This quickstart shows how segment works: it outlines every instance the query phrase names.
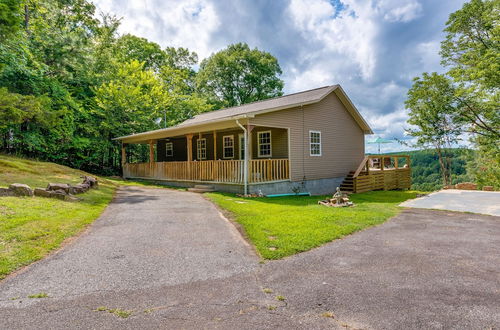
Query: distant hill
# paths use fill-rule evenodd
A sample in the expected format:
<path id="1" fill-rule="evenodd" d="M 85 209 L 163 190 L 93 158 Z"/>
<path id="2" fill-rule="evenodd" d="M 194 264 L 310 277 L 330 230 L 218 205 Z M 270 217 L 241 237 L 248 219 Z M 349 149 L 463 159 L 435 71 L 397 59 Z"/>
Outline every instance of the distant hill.
<path id="1" fill-rule="evenodd" d="M 415 151 L 410 151 L 391 153 L 386 154 L 410 154 L 412 173 L 412 189 L 424 191 L 432 191 L 441 189 L 443 186 L 440 171 L 438 156 L 436 152 L 431 150 L 419 150 Z M 452 176 L 453 184 L 469 181 L 473 181 L 466 175 L 466 170 L 467 158 L 471 156 L 471 150 L 460 148 L 455 149 L 447 149 L 446 151 L 452 154 Z"/>

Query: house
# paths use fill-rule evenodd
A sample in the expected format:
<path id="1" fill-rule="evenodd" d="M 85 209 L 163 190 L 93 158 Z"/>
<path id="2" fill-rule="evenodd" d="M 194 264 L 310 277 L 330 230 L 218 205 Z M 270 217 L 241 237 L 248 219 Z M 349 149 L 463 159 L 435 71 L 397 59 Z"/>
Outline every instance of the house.
<path id="1" fill-rule="evenodd" d="M 298 191 L 322 194 L 334 192 L 350 172 L 359 175 L 366 164 L 364 144 L 364 135 L 373 132 L 339 85 L 334 85 L 200 114 L 176 126 L 117 138 L 123 143 L 122 154 L 123 174 L 124 178 L 143 178 L 160 180 L 170 185 L 189 187 L 201 184 L 209 185 L 217 190 L 242 193 L 289 193 Z M 149 144 L 150 158 L 149 163 L 126 163 L 126 145 L 138 143 Z M 366 175 L 369 169 L 366 165 Z"/>

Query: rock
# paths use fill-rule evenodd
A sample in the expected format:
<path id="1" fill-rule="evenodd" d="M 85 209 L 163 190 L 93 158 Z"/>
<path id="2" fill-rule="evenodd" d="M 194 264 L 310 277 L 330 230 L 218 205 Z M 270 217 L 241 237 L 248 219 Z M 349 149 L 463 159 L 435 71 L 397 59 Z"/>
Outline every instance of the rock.
<path id="1" fill-rule="evenodd" d="M 15 196 L 15 195 L 14 191 L 13 191 L 8 188 L 0 188 L 0 197 L 2 197 Z"/>
<path id="2" fill-rule="evenodd" d="M 13 191 L 15 196 L 33 196 L 33 191 L 28 185 L 24 184 L 14 183 L 9 186 L 9 190 Z"/>
<path id="3" fill-rule="evenodd" d="M 88 184 L 90 187 L 91 188 L 97 188 L 98 186 L 98 182 L 97 178 L 89 176 L 82 176 L 83 180 L 84 179 L 82 183 L 84 184 Z"/>
<path id="4" fill-rule="evenodd" d="M 70 187 L 69 192 L 72 194 L 79 194 L 84 193 L 88 191 L 90 187 L 88 184 L 81 183 Z"/>
<path id="5" fill-rule="evenodd" d="M 42 197 L 51 197 L 52 192 L 44 189 L 42 188 L 35 188 L 34 193 L 35 196 Z"/>
<path id="6" fill-rule="evenodd" d="M 482 190 L 485 191 L 494 191 L 494 187 L 492 186 L 483 186 Z"/>
<path id="7" fill-rule="evenodd" d="M 442 188 L 444 189 L 455 189 L 455 185 L 447 185 Z"/>
<path id="8" fill-rule="evenodd" d="M 63 190 L 67 193 L 69 193 L 70 187 L 68 184 L 60 183 L 49 183 L 46 190 L 52 191 Z"/>
<path id="9" fill-rule="evenodd" d="M 469 182 L 465 182 L 463 183 L 459 183 L 455 185 L 456 190 L 457 189 L 464 190 L 477 190 L 477 184 Z"/>

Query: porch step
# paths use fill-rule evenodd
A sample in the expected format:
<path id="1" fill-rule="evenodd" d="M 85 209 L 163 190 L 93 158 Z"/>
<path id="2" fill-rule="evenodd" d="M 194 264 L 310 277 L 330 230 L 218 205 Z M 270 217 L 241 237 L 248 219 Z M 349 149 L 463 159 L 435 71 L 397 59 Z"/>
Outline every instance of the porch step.
<path id="1" fill-rule="evenodd" d="M 210 185 L 206 185 L 198 184 L 194 186 L 194 188 L 201 189 L 214 189 L 214 187 Z"/>
<path id="2" fill-rule="evenodd" d="M 188 191 L 198 193 L 212 192 L 215 191 L 214 187 L 209 185 L 196 185 L 192 188 L 188 188 Z"/>

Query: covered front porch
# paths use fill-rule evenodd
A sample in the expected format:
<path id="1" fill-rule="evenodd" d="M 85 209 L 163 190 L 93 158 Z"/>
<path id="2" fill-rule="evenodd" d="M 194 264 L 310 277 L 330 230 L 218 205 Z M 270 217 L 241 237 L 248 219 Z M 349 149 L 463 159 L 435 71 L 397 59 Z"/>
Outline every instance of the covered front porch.
<path id="1" fill-rule="evenodd" d="M 170 181 L 178 181 L 202 183 L 246 184 L 267 183 L 286 181 L 290 180 L 288 129 L 282 128 L 246 125 L 236 127 L 171 136 L 166 136 L 158 139 L 135 142 L 149 145 L 149 162 L 127 163 L 127 144 L 123 144 L 122 148 L 123 174 L 124 178 L 139 178 Z"/>

